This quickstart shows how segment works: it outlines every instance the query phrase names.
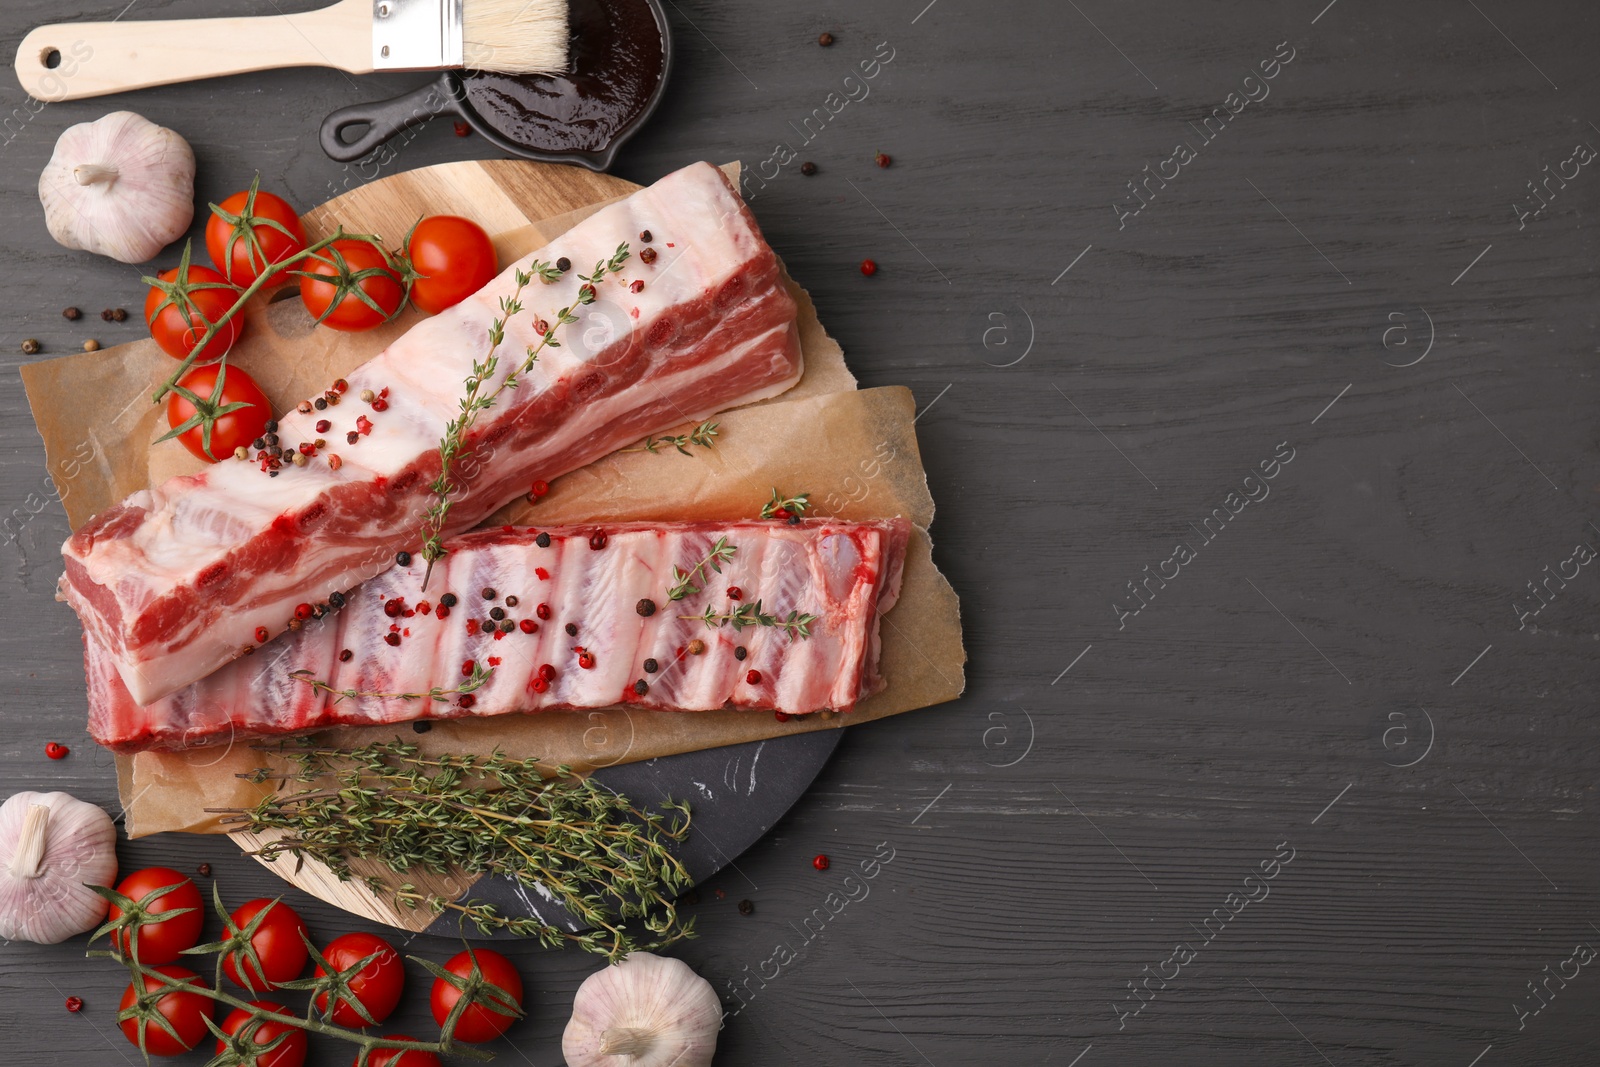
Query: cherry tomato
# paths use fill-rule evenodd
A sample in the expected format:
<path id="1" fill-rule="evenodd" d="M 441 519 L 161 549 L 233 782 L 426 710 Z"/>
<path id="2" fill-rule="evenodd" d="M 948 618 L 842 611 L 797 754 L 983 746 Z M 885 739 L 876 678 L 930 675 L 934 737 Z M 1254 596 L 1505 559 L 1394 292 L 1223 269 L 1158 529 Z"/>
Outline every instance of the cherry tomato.
<path id="1" fill-rule="evenodd" d="M 302 936 L 307 930 L 306 924 L 292 908 L 283 902 L 262 898 L 247 902 L 232 913 L 225 936 L 231 936 L 243 929 L 260 913 L 267 912 L 249 942 L 259 961 L 259 966 L 240 953 L 229 953 L 223 960 L 224 971 L 233 982 L 252 992 L 270 991 L 282 983 L 298 978 L 303 971 L 308 958 L 308 951 Z"/>
<path id="2" fill-rule="evenodd" d="M 379 1049 L 373 1051 L 367 1061 L 368 1067 L 442 1067 L 442 1062 L 438 1056 L 430 1052 L 411 1050 Z M 384 1037 L 396 1040 L 416 1040 L 409 1035 L 403 1034 L 391 1034 Z M 359 1067 L 359 1056 L 354 1066 Z"/>
<path id="3" fill-rule="evenodd" d="M 454 975 L 465 977 L 472 973 L 474 955 L 485 980 L 509 994 L 519 1010 L 523 1003 L 523 987 L 519 973 L 506 957 L 490 949 L 477 948 L 458 954 L 445 964 L 445 969 Z M 458 1040 L 469 1043 L 487 1042 L 503 1034 L 516 1020 L 516 1016 L 487 1009 L 480 1003 L 467 1008 L 460 1017 L 453 1036 Z M 461 995 L 461 990 L 443 979 L 435 977 L 430 996 L 430 1005 L 435 1022 L 442 1026 Z"/>
<path id="4" fill-rule="evenodd" d="M 403 285 L 382 250 L 367 241 L 339 240 L 326 249 L 307 258 L 301 265 L 300 295 L 308 311 L 322 323 L 340 331 L 363 331 L 381 324 L 396 314 L 405 298 Z"/>
<path id="5" fill-rule="evenodd" d="M 369 933 L 352 933 L 336 938 L 322 953 L 337 972 L 345 970 L 377 952 L 379 956 L 354 976 L 349 983 L 350 992 L 376 1023 L 381 1023 L 394 1011 L 399 1002 L 404 983 L 404 970 L 401 958 L 387 941 Z M 369 1025 L 344 996 L 334 1005 L 331 1020 L 343 1026 L 357 1028 Z M 327 993 L 316 997 L 316 1008 L 319 1013 L 326 1012 Z M 318 976 L 325 975 L 320 964 L 314 973 Z"/>
<path id="6" fill-rule="evenodd" d="M 419 278 L 414 282 L 411 295 L 412 301 L 419 309 L 429 314 L 436 314 L 456 304 L 485 286 L 497 274 L 497 259 L 490 237 L 484 229 L 470 220 L 456 216 L 432 216 L 422 219 L 413 230 L 407 242 L 407 253 Z"/>
<path id="7" fill-rule="evenodd" d="M 307 1056 L 308 1041 L 306 1031 L 290 1024 L 270 1020 L 262 1023 L 255 1029 L 253 1036 L 254 1045 L 269 1045 L 281 1035 L 288 1034 L 283 1043 L 270 1051 L 256 1056 L 254 1060 L 255 1067 L 303 1067 Z M 231 1038 L 252 1018 L 251 1014 L 243 1009 L 236 1009 L 226 1017 L 221 1026 L 222 1031 Z M 293 1017 L 293 1013 L 281 1004 L 263 1000 L 250 1001 L 254 1008 L 270 1010 L 285 1016 Z M 227 1043 L 219 1039 L 216 1050 L 219 1056 L 228 1049 Z"/>
<path id="8" fill-rule="evenodd" d="M 145 320 L 155 341 L 170 356 L 183 360 L 194 349 L 210 324 L 216 322 L 234 306 L 239 294 L 221 274 L 207 267 L 190 265 L 165 271 L 158 275 L 159 285 L 153 285 L 147 295 L 144 307 Z M 244 319 L 236 314 L 202 350 L 197 359 L 201 363 L 214 362 L 227 353 L 244 331 Z"/>
<path id="9" fill-rule="evenodd" d="M 174 990 L 163 995 L 155 1002 L 156 1008 L 169 1022 L 178 1035 L 176 1039 L 157 1023 L 151 1022 L 144 1027 L 146 1051 L 155 1056 L 177 1056 L 195 1048 L 208 1033 L 205 1021 L 213 1015 L 213 1001 L 200 993 Z M 160 966 L 153 969 L 171 978 L 198 986 L 202 984 L 199 975 L 187 969 L 173 966 Z M 124 1034 L 136 1047 L 139 1043 L 139 1023 L 137 1019 L 126 1019 L 120 1024 Z M 138 996 L 131 982 L 120 1000 L 119 1011 L 134 1006 Z M 143 990 L 149 994 L 166 988 L 164 983 L 152 976 L 144 976 Z"/>
<path id="10" fill-rule="evenodd" d="M 280 197 L 253 188 L 235 193 L 214 207 L 206 226 L 206 246 L 212 262 L 234 284 L 248 288 L 268 266 L 293 261 L 308 245 L 305 232 L 293 207 Z"/>
<path id="11" fill-rule="evenodd" d="M 240 368 L 215 364 L 192 369 L 178 383 L 179 388 L 188 392 L 190 397 L 174 388 L 167 396 L 167 416 L 174 435 L 194 455 L 211 463 L 229 457 L 237 447 L 248 446 L 264 432 L 266 423 L 272 419 L 272 408 L 268 398 L 249 374 Z"/>
<path id="12" fill-rule="evenodd" d="M 153 914 L 161 914 L 182 909 L 191 909 L 187 913 L 163 921 L 142 925 L 135 938 L 139 962 L 149 965 L 169 964 L 178 959 L 182 951 L 197 945 L 203 927 L 204 913 L 201 894 L 189 877 L 169 868 L 149 867 L 131 873 L 115 887 L 117 892 L 137 902 L 155 891 L 168 886 L 178 887 L 153 901 L 147 910 Z M 111 934 L 117 949 L 125 955 L 129 953 L 127 942 L 128 931 L 124 929 Z M 121 909 L 112 904 L 108 917 L 114 921 L 122 915 Z"/>

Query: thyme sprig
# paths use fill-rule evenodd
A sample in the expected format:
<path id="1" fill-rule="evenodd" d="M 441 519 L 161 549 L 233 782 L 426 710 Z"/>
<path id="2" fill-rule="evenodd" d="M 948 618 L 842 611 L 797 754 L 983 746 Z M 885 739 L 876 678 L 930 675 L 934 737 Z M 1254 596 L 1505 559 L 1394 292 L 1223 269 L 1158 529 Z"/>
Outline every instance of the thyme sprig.
<path id="1" fill-rule="evenodd" d="M 694 578 L 698 575 L 704 578 L 706 569 L 709 565 L 712 572 L 720 573 L 722 563 L 731 561 L 737 551 L 737 547 L 728 543 L 727 538 L 723 536 L 718 538 L 707 555 L 690 570 L 686 572 L 674 565 L 672 573 L 673 583 L 668 592 L 668 599 L 673 602 L 700 592 L 702 588 L 694 583 Z"/>
<path id="2" fill-rule="evenodd" d="M 549 262 L 534 260 L 527 271 L 516 270 L 516 287 L 511 297 L 501 297 L 499 317 L 492 321 L 488 333 L 490 345 L 483 362 L 474 361 L 472 371 L 466 379 L 458 415 L 448 425 L 439 447 L 441 470 L 429 487 L 435 498 L 425 514 L 422 554 L 427 563 L 421 587 L 426 590 L 434 564 L 446 554 L 442 541 L 456 486 L 451 477 L 452 466 L 464 447 L 466 435 L 480 412 L 491 407 L 502 392 L 518 387 L 520 376 L 528 373 L 544 349 L 562 347 L 555 337 L 556 329 L 579 321 L 573 310 L 593 303 L 597 297 L 593 283 L 581 286 L 574 303 L 560 309 L 544 327 L 537 345 L 528 346 L 522 363 L 492 389 L 484 389 L 499 370 L 499 347 L 503 343 L 506 326 L 513 317 L 522 312 L 521 294 L 535 276 L 548 283 L 564 273 Z M 592 278 L 598 279 L 617 269 L 630 255 L 625 241 L 609 261 L 597 262 Z"/>
<path id="3" fill-rule="evenodd" d="M 780 617 L 764 610 L 760 599 L 754 602 L 742 604 L 730 611 L 718 612 L 708 606 L 703 613 L 696 615 L 680 615 L 679 619 L 697 619 L 705 623 L 708 628 L 719 628 L 724 625 L 731 625 L 737 633 L 748 627 L 767 627 L 784 629 L 792 639 L 797 638 L 805 639 L 811 636 L 810 626 L 819 620 L 820 616 L 812 614 L 804 614 L 791 610 L 786 617 Z"/>
<path id="4" fill-rule="evenodd" d="M 345 881 L 356 877 L 349 864 L 356 859 L 377 860 L 395 872 L 490 874 L 508 877 L 561 905 L 576 921 L 577 931 L 530 916 L 508 916 L 480 900 L 447 898 L 408 881 L 397 885 L 373 875 L 361 879 L 374 893 L 408 909 L 425 908 L 437 916 L 451 911 L 483 932 L 504 931 L 555 947 L 570 943 L 614 961 L 637 949 L 657 949 L 693 935 L 693 921 L 679 918 L 674 899 L 691 881 L 673 850 L 690 829 L 688 804 L 669 802 L 659 811 L 644 810 L 591 779 L 577 777 L 565 765 L 551 769 L 535 759 L 513 759 L 500 754 L 423 756 L 417 746 L 394 740 L 345 752 L 299 740 L 262 748 L 290 762 L 291 769 L 263 767 L 239 777 L 258 783 L 282 779 L 286 787 L 246 809 L 219 809 L 226 823 L 241 830 L 283 832 L 253 853 L 268 862 L 287 854 L 318 859 Z M 287 792 L 288 782 L 306 787 Z"/>
<path id="5" fill-rule="evenodd" d="M 801 517 L 809 507 L 809 492 L 803 492 L 791 497 L 782 497 L 777 489 L 773 487 L 771 499 L 762 508 L 759 517 L 764 520 L 782 517 Z M 786 512 L 784 516 L 777 515 L 779 511 Z"/>
<path id="6" fill-rule="evenodd" d="M 688 456 L 693 454 L 689 451 L 689 446 L 694 445 L 706 448 L 714 447 L 714 439 L 719 436 L 719 423 L 707 420 L 685 434 L 647 437 L 640 445 L 620 450 L 622 452 L 647 452 L 658 455 L 660 449 L 667 446 L 673 447 L 681 454 Z"/>
<path id="7" fill-rule="evenodd" d="M 327 681 L 315 678 L 314 672 L 308 669 L 299 669 L 289 673 L 293 679 L 310 685 L 316 690 L 335 696 L 334 705 L 347 699 L 370 698 L 409 700 L 426 699 L 446 703 L 454 696 L 473 693 L 487 683 L 493 675 L 495 670 L 473 661 L 470 674 L 458 685 L 452 688 L 432 687 L 426 692 L 412 693 L 360 691 L 353 688 L 339 689 Z"/>

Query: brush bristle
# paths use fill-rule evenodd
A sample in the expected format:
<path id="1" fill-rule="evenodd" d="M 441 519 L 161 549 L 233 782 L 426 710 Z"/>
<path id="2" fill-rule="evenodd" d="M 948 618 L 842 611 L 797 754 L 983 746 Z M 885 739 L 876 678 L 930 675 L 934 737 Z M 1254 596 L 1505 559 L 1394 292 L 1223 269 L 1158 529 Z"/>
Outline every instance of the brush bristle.
<path id="1" fill-rule="evenodd" d="M 464 0 L 464 65 L 471 69 L 497 71 L 512 74 L 559 74 L 567 71 L 569 35 L 567 0 Z"/>

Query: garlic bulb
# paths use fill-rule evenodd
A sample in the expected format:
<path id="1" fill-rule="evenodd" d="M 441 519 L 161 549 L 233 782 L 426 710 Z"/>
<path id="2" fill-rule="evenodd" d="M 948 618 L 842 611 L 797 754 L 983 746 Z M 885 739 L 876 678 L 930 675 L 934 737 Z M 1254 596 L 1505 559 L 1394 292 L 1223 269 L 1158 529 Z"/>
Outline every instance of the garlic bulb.
<path id="1" fill-rule="evenodd" d="M 98 806 L 80 801 L 63 792 L 19 792 L 0 805 L 0 938 L 53 944 L 95 928 L 107 914 L 109 903 L 85 885 L 113 885 L 117 869 L 115 849 L 116 829 L 110 816 Z"/>
<path id="2" fill-rule="evenodd" d="M 188 143 L 178 134 L 130 112 L 120 110 L 93 122 L 72 126 L 62 133 L 39 182 L 39 193 L 51 236 L 64 247 L 102 254 L 125 263 L 144 263 L 185 232 L 193 219 L 195 159 Z"/>
<path id="3" fill-rule="evenodd" d="M 710 1067 L 722 1018 L 722 1005 L 712 986 L 681 961 L 635 951 L 619 962 L 589 976 L 577 991 L 572 1016 L 563 1035 L 563 1052 L 569 1067 Z"/>

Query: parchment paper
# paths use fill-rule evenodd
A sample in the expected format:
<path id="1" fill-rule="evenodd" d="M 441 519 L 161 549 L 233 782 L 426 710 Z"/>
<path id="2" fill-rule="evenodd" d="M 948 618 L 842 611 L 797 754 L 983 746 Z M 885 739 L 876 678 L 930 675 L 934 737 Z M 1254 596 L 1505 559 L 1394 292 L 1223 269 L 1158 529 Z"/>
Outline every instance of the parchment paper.
<path id="1" fill-rule="evenodd" d="M 325 736 L 346 746 L 399 736 L 435 751 L 504 751 L 586 770 L 665 755 L 862 722 L 953 699 L 964 690 L 964 655 L 957 598 L 933 564 L 926 529 L 934 514 L 913 429 L 914 399 L 900 387 L 856 391 L 839 346 L 823 330 L 807 293 L 788 282 L 798 302 L 806 372 L 798 385 L 780 397 L 717 416 L 721 431 L 714 448 L 677 453 L 620 452 L 558 479 L 538 505 L 514 504 L 488 521 L 554 525 L 586 521 L 739 519 L 756 515 L 773 490 L 810 493 L 814 513 L 854 519 L 906 516 L 915 523 L 900 602 L 882 621 L 882 669 L 888 687 L 846 715 L 800 717 L 781 724 L 770 713 L 732 710 L 679 714 L 615 709 L 439 722 L 424 736 L 404 725 L 329 731 Z M 175 365 L 150 340 L 24 366 L 22 375 L 55 482 L 73 528 L 129 493 L 202 466 L 176 442 L 150 444 L 166 427 L 148 395 Z M 117 756 L 119 783 L 130 838 L 165 831 L 222 832 L 205 808 L 246 806 L 262 793 L 234 776 L 261 764 L 261 756 L 242 743 L 177 752 Z M 314 328 L 297 298 L 248 308 L 249 330 L 229 360 L 249 370 L 281 411 L 373 356 L 415 321 L 414 313 L 374 332 L 352 335 Z M 497 236 L 501 262 L 532 252 L 605 202 Z"/>

